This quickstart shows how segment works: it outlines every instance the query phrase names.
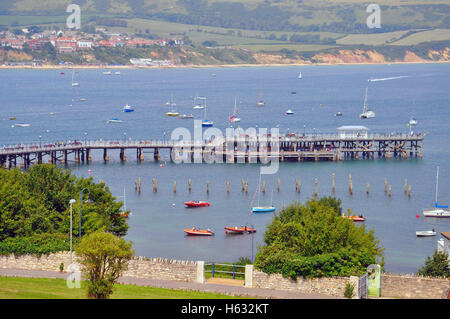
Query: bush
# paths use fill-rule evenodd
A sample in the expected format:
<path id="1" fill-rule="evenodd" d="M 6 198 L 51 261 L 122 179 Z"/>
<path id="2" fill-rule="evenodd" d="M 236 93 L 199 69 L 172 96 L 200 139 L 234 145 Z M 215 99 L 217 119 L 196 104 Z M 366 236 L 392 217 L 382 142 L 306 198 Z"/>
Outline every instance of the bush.
<path id="1" fill-rule="evenodd" d="M 424 266 L 419 269 L 418 274 L 422 276 L 439 277 L 450 278 L 450 274 L 449 257 L 445 252 L 440 252 L 436 250 L 432 257 L 427 257 L 426 261 Z"/>
<path id="2" fill-rule="evenodd" d="M 352 284 L 351 284 L 348 282 L 345 287 L 344 296 L 345 297 L 349 299 L 351 299 L 354 295 L 354 289 L 356 287 Z"/>
<path id="3" fill-rule="evenodd" d="M 360 275 L 364 274 L 368 265 L 377 263 L 377 258 L 383 259 L 382 250 L 374 236 L 373 230 L 366 232 L 364 225 L 357 227 L 351 220 L 343 219 L 340 215 L 342 211 L 339 200 L 329 197 L 325 197 L 318 200 L 312 199 L 304 205 L 297 203 L 291 204 L 276 215 L 264 234 L 265 246 L 262 246 L 256 255 L 255 266 L 266 273 L 279 273 L 294 280 L 300 276 L 307 278 L 320 277 L 343 276 Z"/>

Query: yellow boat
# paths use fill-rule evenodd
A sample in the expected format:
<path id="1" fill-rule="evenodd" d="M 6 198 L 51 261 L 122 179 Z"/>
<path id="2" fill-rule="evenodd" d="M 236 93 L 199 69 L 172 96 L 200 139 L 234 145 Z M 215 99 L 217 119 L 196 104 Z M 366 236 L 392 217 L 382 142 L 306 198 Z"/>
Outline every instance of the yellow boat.
<path id="1" fill-rule="evenodd" d="M 17 118 L 15 117 L 9 117 L 10 120 L 15 120 Z"/>

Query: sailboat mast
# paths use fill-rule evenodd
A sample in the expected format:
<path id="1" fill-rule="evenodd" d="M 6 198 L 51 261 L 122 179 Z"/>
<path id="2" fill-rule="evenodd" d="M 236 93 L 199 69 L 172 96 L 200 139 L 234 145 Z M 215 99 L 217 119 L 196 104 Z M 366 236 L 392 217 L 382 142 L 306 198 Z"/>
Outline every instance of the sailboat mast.
<path id="1" fill-rule="evenodd" d="M 367 106 L 368 90 L 368 86 L 366 86 L 366 89 L 364 103 L 363 112 L 366 112 L 367 110 Z"/>
<path id="2" fill-rule="evenodd" d="M 259 177 L 258 190 L 258 208 L 260 205 L 260 196 L 261 190 L 260 192 L 261 178 L 261 173 Z"/>
<path id="3" fill-rule="evenodd" d="M 438 202 L 438 184 L 439 170 L 439 166 L 437 166 L 436 184 L 436 188 L 435 201 L 436 206 Z"/>

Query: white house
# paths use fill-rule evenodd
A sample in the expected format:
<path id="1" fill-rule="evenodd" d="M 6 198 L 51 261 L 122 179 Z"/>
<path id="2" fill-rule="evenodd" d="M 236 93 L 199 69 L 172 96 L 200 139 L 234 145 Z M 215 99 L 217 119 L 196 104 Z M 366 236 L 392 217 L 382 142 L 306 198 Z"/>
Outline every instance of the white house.
<path id="1" fill-rule="evenodd" d="M 446 232 L 441 232 L 441 236 L 442 234 L 443 238 L 439 239 L 437 243 L 437 250 L 440 252 L 446 252 L 449 256 L 450 259 L 450 231 Z"/>
<path id="2" fill-rule="evenodd" d="M 368 128 L 364 126 L 342 126 L 338 128 L 337 129 L 339 133 L 339 137 L 342 139 L 348 139 L 367 138 L 368 136 Z"/>

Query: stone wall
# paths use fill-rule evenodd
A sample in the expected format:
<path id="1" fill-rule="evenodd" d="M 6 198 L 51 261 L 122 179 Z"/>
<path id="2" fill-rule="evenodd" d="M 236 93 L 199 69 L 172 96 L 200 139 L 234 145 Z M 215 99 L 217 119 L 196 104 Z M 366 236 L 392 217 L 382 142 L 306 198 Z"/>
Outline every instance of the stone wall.
<path id="1" fill-rule="evenodd" d="M 159 258 L 136 257 L 128 263 L 128 270 L 124 272 L 123 276 L 165 280 L 171 280 L 191 282 L 197 281 L 197 261 L 183 261 Z M 0 268 L 21 269 L 53 271 L 60 271 L 60 266 L 63 262 L 65 271 L 70 264 L 70 252 L 59 252 L 47 256 L 43 255 L 40 257 L 29 255 L 24 255 L 16 257 L 14 255 L 0 256 Z M 73 260 L 75 264 L 77 259 L 73 254 Z"/>
<path id="2" fill-rule="evenodd" d="M 404 275 L 382 274 L 381 279 L 381 297 L 388 298 L 397 298 L 412 299 L 416 298 L 423 299 L 437 299 L 446 298 L 450 285 L 450 280 L 446 279 L 440 279 L 416 276 L 408 275 Z"/>
<path id="3" fill-rule="evenodd" d="M 346 277 L 317 278 L 309 279 L 298 278 L 297 281 L 284 277 L 280 274 L 274 274 L 268 275 L 258 270 L 254 269 L 252 279 L 252 288 L 265 288 L 282 290 L 295 291 L 306 293 L 311 293 L 324 294 L 339 297 L 344 297 L 344 293 L 346 285 L 350 280 L 350 278 Z"/>

